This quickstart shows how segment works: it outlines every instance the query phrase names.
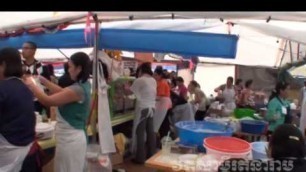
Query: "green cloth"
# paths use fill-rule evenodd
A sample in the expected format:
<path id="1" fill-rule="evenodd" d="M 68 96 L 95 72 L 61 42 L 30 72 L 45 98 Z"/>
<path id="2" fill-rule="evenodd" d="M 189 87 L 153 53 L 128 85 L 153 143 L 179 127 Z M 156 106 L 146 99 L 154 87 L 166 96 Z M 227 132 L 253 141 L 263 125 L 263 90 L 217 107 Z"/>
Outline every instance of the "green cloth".
<path id="1" fill-rule="evenodd" d="M 59 107 L 59 111 L 61 115 L 70 125 L 76 129 L 81 129 L 85 131 L 87 119 L 88 119 L 90 111 L 90 94 L 91 86 L 89 82 L 84 82 L 86 83 L 74 83 L 76 84 L 82 88 L 83 92 L 82 91 L 84 98 L 82 102 L 75 102 L 67 104 L 64 105 Z M 73 85 L 74 87 L 77 85 Z"/>
<path id="2" fill-rule="evenodd" d="M 280 98 L 274 97 L 268 104 L 268 109 L 266 117 L 266 119 L 269 123 L 269 131 L 273 131 L 272 132 L 280 125 L 284 124 L 285 120 L 285 115 L 287 114 L 284 114 L 282 109 L 283 107 L 286 108 L 290 106 L 290 105 L 289 101 Z M 274 120 L 274 116 L 276 115 L 277 115 L 281 116 L 276 120 Z"/>

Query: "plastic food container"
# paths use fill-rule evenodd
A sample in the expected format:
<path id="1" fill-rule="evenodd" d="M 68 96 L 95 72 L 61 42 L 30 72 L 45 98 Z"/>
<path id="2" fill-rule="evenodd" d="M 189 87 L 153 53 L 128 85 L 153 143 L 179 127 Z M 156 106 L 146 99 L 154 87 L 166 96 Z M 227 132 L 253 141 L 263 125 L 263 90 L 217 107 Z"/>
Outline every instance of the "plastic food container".
<path id="1" fill-rule="evenodd" d="M 206 151 L 207 155 L 211 155 L 215 157 L 216 159 L 220 160 L 224 160 L 232 158 L 238 158 L 249 159 L 251 154 L 251 144 L 241 139 L 236 138 L 232 137 L 216 136 L 218 137 L 210 137 L 205 139 L 203 144 L 206 149 Z"/>
<path id="2" fill-rule="evenodd" d="M 204 150 L 203 144 L 203 140 L 208 137 L 217 136 L 232 136 L 233 132 L 233 130 L 231 127 L 218 123 L 203 121 L 182 121 L 175 124 L 178 130 L 180 140 L 180 144 L 185 145 L 197 145 L 199 149 L 203 148 Z"/>
<path id="3" fill-rule="evenodd" d="M 263 134 L 265 132 L 267 124 L 265 121 L 253 120 L 242 120 L 240 121 L 241 127 L 241 132 L 253 134 Z"/>
<path id="4" fill-rule="evenodd" d="M 246 108 L 238 108 L 234 110 L 234 114 L 235 118 L 239 119 L 245 117 L 249 117 L 254 118 L 255 110 L 250 109 Z"/>
<path id="5" fill-rule="evenodd" d="M 250 145 L 252 145 L 252 151 L 253 159 L 259 159 L 263 160 L 264 159 L 268 159 L 267 152 L 266 154 L 266 149 L 268 149 L 268 142 L 254 142 Z"/>

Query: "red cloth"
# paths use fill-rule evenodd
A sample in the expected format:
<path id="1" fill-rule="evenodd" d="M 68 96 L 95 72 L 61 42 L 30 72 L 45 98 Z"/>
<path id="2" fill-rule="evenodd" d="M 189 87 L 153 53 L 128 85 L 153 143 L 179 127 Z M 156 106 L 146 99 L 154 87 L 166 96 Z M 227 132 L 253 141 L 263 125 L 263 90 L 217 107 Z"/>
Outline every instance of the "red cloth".
<path id="1" fill-rule="evenodd" d="M 35 140 L 30 149 L 30 150 L 27 155 L 23 163 L 22 169 L 21 172 L 35 171 L 36 172 L 42 172 L 42 168 L 44 164 L 43 161 L 45 154 L 38 143 L 38 142 L 39 141 Z"/>
<path id="2" fill-rule="evenodd" d="M 32 155 L 38 151 L 41 151 L 41 148 L 37 141 L 36 139 L 31 147 L 29 152 L 28 155 Z"/>
<path id="3" fill-rule="evenodd" d="M 159 81 L 157 81 L 157 96 L 162 97 L 170 97 L 170 87 L 167 81 L 168 80 L 163 79 Z"/>

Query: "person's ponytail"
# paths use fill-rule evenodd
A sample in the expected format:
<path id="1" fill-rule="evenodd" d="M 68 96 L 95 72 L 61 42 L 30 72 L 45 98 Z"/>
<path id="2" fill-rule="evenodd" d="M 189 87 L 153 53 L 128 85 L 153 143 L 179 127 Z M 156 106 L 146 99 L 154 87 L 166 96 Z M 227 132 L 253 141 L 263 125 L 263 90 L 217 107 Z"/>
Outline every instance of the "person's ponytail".
<path id="1" fill-rule="evenodd" d="M 274 98 L 277 96 L 278 96 L 278 95 L 275 89 L 274 89 L 271 94 L 269 98 L 269 102 Z"/>
<path id="2" fill-rule="evenodd" d="M 269 102 L 274 98 L 280 95 L 281 90 L 285 90 L 288 86 L 288 84 L 284 82 L 278 82 L 276 85 L 275 89 L 273 90 L 269 98 Z"/>

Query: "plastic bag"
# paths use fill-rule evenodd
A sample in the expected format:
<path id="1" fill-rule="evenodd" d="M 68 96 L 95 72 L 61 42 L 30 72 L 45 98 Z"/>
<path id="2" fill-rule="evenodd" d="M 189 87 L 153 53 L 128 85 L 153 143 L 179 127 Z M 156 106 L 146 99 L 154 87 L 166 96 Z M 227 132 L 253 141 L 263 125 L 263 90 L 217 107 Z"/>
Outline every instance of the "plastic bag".
<path id="1" fill-rule="evenodd" d="M 112 164 L 108 154 L 101 154 L 101 152 L 100 145 L 96 144 L 89 144 L 87 148 L 86 157 L 86 172 L 112 172 Z"/>

